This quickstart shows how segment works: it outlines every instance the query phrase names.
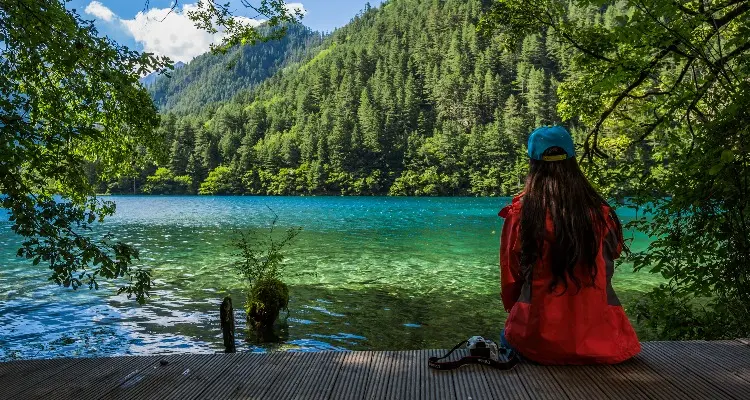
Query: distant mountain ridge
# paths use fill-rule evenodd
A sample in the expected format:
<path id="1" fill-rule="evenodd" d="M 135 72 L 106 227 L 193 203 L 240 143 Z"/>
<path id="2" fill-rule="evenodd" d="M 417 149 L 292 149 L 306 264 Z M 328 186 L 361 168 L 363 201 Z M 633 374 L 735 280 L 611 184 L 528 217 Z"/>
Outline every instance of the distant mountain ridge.
<path id="1" fill-rule="evenodd" d="M 151 94 L 158 109 L 163 112 L 168 111 L 184 113 L 198 110 L 209 104 L 230 99 L 239 91 L 252 88 L 272 76 L 288 63 L 302 59 L 305 54 L 322 42 L 323 35 L 299 24 L 289 26 L 284 38 L 254 45 L 237 47 L 224 54 L 206 53 L 195 58 L 189 64 L 182 64 L 184 68 L 177 68 L 168 75 L 147 76 L 141 80 Z"/>
<path id="2" fill-rule="evenodd" d="M 158 72 L 153 72 L 139 79 L 139 80 L 144 86 L 148 87 L 157 81 L 161 74 Z M 177 70 L 183 68 L 188 64 L 179 61 L 174 64 L 174 69 Z"/>

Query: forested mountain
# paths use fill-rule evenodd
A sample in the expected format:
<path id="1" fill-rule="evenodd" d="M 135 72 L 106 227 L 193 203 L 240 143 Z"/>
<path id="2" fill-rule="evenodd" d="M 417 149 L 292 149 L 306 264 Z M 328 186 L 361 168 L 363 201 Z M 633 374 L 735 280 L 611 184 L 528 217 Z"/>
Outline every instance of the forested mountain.
<path id="1" fill-rule="evenodd" d="M 393 0 L 376 9 L 369 7 L 314 48 L 297 51 L 308 54 L 250 90 L 242 92 L 230 101 L 184 115 L 165 114 L 162 125 L 171 151 L 169 162 L 157 170 L 153 165 L 139 178 L 101 189 L 113 192 L 237 194 L 276 194 L 507 195 L 519 190 L 527 158 L 523 155 L 526 135 L 534 126 L 558 122 L 555 93 L 567 52 L 541 34 L 527 36 L 515 49 L 505 50 L 499 37 L 479 37 L 475 28 L 484 4 L 481 0 Z M 228 98 L 230 85 L 212 83 L 236 79 L 210 56 L 204 56 L 176 74 L 172 81 L 157 82 L 154 99 L 164 108 L 164 84 L 180 87 L 175 83 L 199 69 L 214 78 L 202 78 L 173 101 L 171 109 L 182 110 L 208 99 Z M 301 32 L 293 32 L 286 41 L 294 42 Z M 242 54 L 253 54 L 254 48 L 242 48 Z M 217 87 L 224 93 L 207 94 Z"/>
<path id="2" fill-rule="evenodd" d="M 239 90 L 251 88 L 271 76 L 288 63 L 301 60 L 322 41 L 322 35 L 300 25 L 289 25 L 287 29 L 287 33 L 282 39 L 263 42 L 253 46 L 236 47 L 225 54 L 215 54 L 207 53 L 197 57 L 183 67 L 178 67 L 168 75 L 160 76 L 147 86 L 158 108 L 163 111 L 185 112 L 198 110 L 209 103 L 231 99 Z"/>
<path id="3" fill-rule="evenodd" d="M 155 71 L 139 79 L 139 82 L 146 87 L 153 85 L 158 79 L 163 78 L 168 79 L 168 76 L 162 75 L 159 71 Z M 179 61 L 173 64 L 174 70 L 178 70 L 188 65 L 184 63 Z"/>

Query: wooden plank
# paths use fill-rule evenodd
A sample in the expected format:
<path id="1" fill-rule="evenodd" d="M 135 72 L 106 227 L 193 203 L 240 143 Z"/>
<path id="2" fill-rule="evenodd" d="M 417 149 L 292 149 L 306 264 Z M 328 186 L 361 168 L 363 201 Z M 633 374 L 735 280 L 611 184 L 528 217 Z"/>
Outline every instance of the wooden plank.
<path id="1" fill-rule="evenodd" d="M 481 365 L 474 364 L 467 365 L 453 371 L 455 390 L 457 399 L 493 399 L 492 390 L 484 374 L 484 369 L 488 368 Z"/>
<path id="2" fill-rule="evenodd" d="M 492 368 L 484 368 L 485 376 L 488 381 L 492 394 L 496 398 L 531 399 L 524 385 L 517 368 L 505 371 Z M 501 361 L 508 361 L 508 356 L 500 355 Z"/>
<path id="3" fill-rule="evenodd" d="M 401 382 L 400 398 L 416 399 L 419 397 L 418 386 L 419 377 L 425 367 L 427 369 L 427 352 L 424 353 L 424 360 L 423 364 L 420 356 L 420 352 L 416 350 L 400 351 L 401 362 L 403 367 L 407 373 L 402 376 L 398 376 L 398 380 Z"/>
<path id="4" fill-rule="evenodd" d="M 421 399 L 429 400 L 434 399 L 456 399 L 456 390 L 452 372 L 436 370 L 425 366 L 420 384 Z M 448 350 L 427 350 L 426 353 L 425 365 L 429 357 L 440 357 L 446 354 Z"/>
<path id="5" fill-rule="evenodd" d="M 674 398 L 707 399 L 731 399 L 732 397 L 727 395 L 704 379 L 693 369 L 687 366 L 665 348 L 664 342 L 644 342 L 642 345 L 642 352 L 636 357 L 641 360 L 652 370 L 660 376 L 671 383 L 681 391 L 681 394 Z"/>
<path id="6" fill-rule="evenodd" d="M 523 361 L 517 365 L 515 369 L 529 396 L 533 399 L 560 400 L 569 399 L 569 397 L 560 384 L 554 377 L 548 367 L 540 365 L 527 361 Z"/>
<path id="7" fill-rule="evenodd" d="M 84 359 L 46 381 L 38 383 L 19 395 L 18 398 L 29 399 L 40 399 L 51 400 L 74 399 L 81 400 L 98 398 L 102 393 L 106 393 L 157 361 L 160 357 L 150 356 L 152 357 L 125 357 L 90 359 Z"/>
<path id="8" fill-rule="evenodd" d="M 688 342 L 684 343 L 676 342 L 665 342 L 662 347 L 672 353 L 676 359 L 697 375 L 717 389 L 729 396 L 739 399 L 750 399 L 750 382 L 747 381 L 736 375 L 729 369 L 724 367 L 706 347 L 706 342 Z M 746 361 L 750 362 L 750 358 Z"/>
<path id="9" fill-rule="evenodd" d="M 590 399 L 595 400 L 602 399 L 606 399 L 607 395 L 595 384 L 587 380 L 585 373 L 580 366 L 551 366 L 546 368 L 559 384 L 561 388 L 567 395 L 570 399 Z"/>
<path id="10" fill-rule="evenodd" d="M 221 398 L 232 399 L 265 398 L 274 398 L 272 397 L 265 397 L 264 394 L 271 389 L 277 379 L 287 368 L 291 369 L 294 368 L 294 363 L 289 362 L 300 357 L 299 353 L 293 352 L 276 352 L 267 354 L 263 363 L 252 370 L 250 375 L 240 381 L 235 383 L 237 389 L 228 396 Z"/>
<path id="11" fill-rule="evenodd" d="M 735 341 L 721 341 L 713 342 L 701 342 L 702 355 L 708 358 L 746 381 L 750 382 L 750 348 L 742 344 Z"/>
<path id="12" fill-rule="evenodd" d="M 295 352 L 290 355 L 288 362 L 285 365 L 274 378 L 275 384 L 270 384 L 264 392 L 258 392 L 258 398 L 279 399 L 291 399 L 301 387 L 306 372 L 315 367 L 316 362 L 326 354 L 322 353 L 315 353 Z"/>
<path id="13" fill-rule="evenodd" d="M 66 358 L 64 359 L 50 359 L 19 361 L 9 363 L 1 364 L 0 381 L 2 384 L 2 390 L 0 390 L 0 400 L 19 399 L 18 395 L 41 382 L 47 381 L 53 378 L 58 374 L 82 361 L 82 359 L 74 359 Z"/>
<path id="14" fill-rule="evenodd" d="M 620 367 L 609 365 L 583 366 L 579 367 L 581 374 L 581 379 L 585 382 L 595 385 L 610 399 L 633 399 L 646 400 L 652 398 L 644 391 L 639 386 L 639 381 L 634 378 L 641 377 L 638 370 L 633 368 L 631 363 L 631 367 L 625 366 Z"/>
<path id="15" fill-rule="evenodd" d="M 150 368 L 154 363 L 158 363 L 162 357 L 153 356 L 149 357 L 128 357 L 124 360 L 118 359 L 106 359 L 107 363 L 102 364 L 102 359 L 87 360 L 73 368 L 82 368 L 82 373 L 74 377 L 66 386 L 56 388 L 53 392 L 46 395 L 45 399 L 56 400 L 74 399 L 79 400 L 98 399 L 102 394 L 109 391 L 138 374 L 142 370 Z M 65 373 L 72 373 L 72 368 Z M 90 365 L 84 365 L 87 361 Z"/>
<path id="16" fill-rule="evenodd" d="M 392 399 L 404 399 L 409 397 L 405 394 L 411 390 L 411 383 L 414 379 L 413 377 L 418 373 L 417 369 L 410 368 L 410 358 L 415 357 L 407 351 L 395 351 L 390 353 L 390 368 L 388 368 L 389 382 L 383 394 L 385 398 Z"/>
<path id="17" fill-rule="evenodd" d="M 218 379 L 224 375 L 225 371 L 235 368 L 237 363 L 240 358 L 235 352 L 231 354 L 218 354 L 207 356 L 207 361 L 199 368 L 192 371 L 181 379 L 179 385 L 170 392 L 165 394 L 160 399 L 170 399 L 189 400 L 201 398 L 202 392 Z"/>
<path id="18" fill-rule="evenodd" d="M 182 388 L 167 396 L 165 400 L 210 399 L 224 399 L 234 395 L 243 390 L 246 385 L 253 385 L 252 379 L 258 379 L 258 372 L 262 370 L 266 362 L 269 362 L 273 356 L 267 354 L 251 353 L 224 354 L 223 358 L 228 361 L 229 365 L 222 369 L 221 373 L 217 374 L 213 373 L 205 375 L 213 379 L 199 379 L 191 382 L 190 386 L 195 387 L 192 392 L 187 392 Z"/>
<path id="19" fill-rule="evenodd" d="M 403 357 L 402 362 L 403 368 L 408 371 L 408 375 L 402 377 L 403 387 L 401 392 L 402 398 L 418 399 L 420 395 L 420 385 L 424 375 L 428 372 L 429 366 L 428 368 L 429 351 L 425 350 L 409 350 L 411 351 L 402 352 Z"/>
<path id="20" fill-rule="evenodd" d="M 346 352 L 327 352 L 322 354 L 322 357 L 318 358 L 313 366 L 306 372 L 301 385 L 302 389 L 295 394 L 293 399 L 329 399 L 337 377 L 343 368 L 343 361 L 346 356 Z"/>
<path id="21" fill-rule="evenodd" d="M 22 360 L 0 363 L 0 378 L 3 382 L 7 382 L 17 376 L 25 376 L 30 372 L 38 369 L 49 368 L 58 365 L 63 365 L 67 363 L 71 363 L 80 361 L 80 359 L 64 358 L 58 358 L 56 359 L 40 359 Z"/>
<path id="22" fill-rule="evenodd" d="M 430 371 L 428 364 L 429 358 L 431 355 L 431 350 L 411 350 L 410 353 L 411 357 L 408 359 L 407 368 L 414 371 L 410 376 L 409 384 L 406 396 L 411 399 L 419 399 L 424 396 L 422 386 L 426 379 Z"/>
<path id="23" fill-rule="evenodd" d="M 140 400 L 153 399 L 160 400 L 181 386 L 188 377 L 197 371 L 213 357 L 212 355 L 179 355 L 165 357 L 130 378 L 101 397 L 102 400 L 121 399 L 136 399 Z"/>
<path id="24" fill-rule="evenodd" d="M 524 385 L 524 383 L 517 369 L 505 371 L 492 368 L 484 368 L 484 375 L 489 384 L 493 398 L 504 399 L 531 399 Z"/>
<path id="25" fill-rule="evenodd" d="M 641 398 L 635 393 L 630 393 L 634 389 L 638 390 L 647 398 L 666 399 L 678 397 L 681 392 L 680 389 L 670 382 L 664 379 L 639 358 L 638 357 L 610 367 L 617 375 L 613 376 L 604 383 L 606 385 L 621 386 L 619 392 L 624 394 L 633 398 Z M 592 372 L 591 376 L 596 376 Z"/>
<path id="26" fill-rule="evenodd" d="M 342 365 L 339 373 L 335 380 L 330 396 L 331 399 L 349 399 L 362 398 L 366 392 L 369 385 L 370 374 L 372 373 L 372 358 L 375 352 L 355 351 L 357 352 L 347 352 L 344 359 L 342 361 Z"/>
<path id="27" fill-rule="evenodd" d="M 438 371 L 427 368 L 428 357 L 443 355 L 446 351 L 430 350 L 390 352 L 344 352 L 300 353 L 187 355 L 159 357 L 126 357 L 95 359 L 34 360 L 0 364 L 0 376 L 3 386 L 0 399 L 103 399 L 177 399 L 182 400 L 240 398 L 307 399 L 473 399 L 652 399 L 750 399 L 750 348 L 739 340 L 717 342 L 644 342 L 642 354 L 630 361 L 613 366 L 549 367 L 522 362 L 512 371 L 502 371 L 478 365 L 465 366 L 454 371 Z M 159 364 L 160 359 L 169 360 L 167 365 Z"/>
<path id="28" fill-rule="evenodd" d="M 419 399 L 421 392 L 421 384 L 429 370 L 428 363 L 430 355 L 429 350 L 409 350 L 405 362 L 405 366 L 410 372 L 404 393 L 404 398 L 413 399 Z"/>
<path id="29" fill-rule="evenodd" d="M 368 386 L 372 391 L 369 397 L 365 398 L 385 399 L 398 398 L 397 393 L 402 389 L 399 387 L 398 376 L 400 373 L 405 372 L 402 367 L 401 362 L 400 352 L 388 351 L 384 351 L 375 356 L 376 362 L 373 366 L 377 366 L 377 379 L 373 381 L 373 385 Z"/>
<path id="30" fill-rule="evenodd" d="M 371 371 L 369 375 L 367 391 L 366 390 L 364 399 L 385 399 L 384 392 L 388 385 L 389 376 L 390 360 L 391 359 L 390 352 L 375 352 L 372 359 L 370 366 Z"/>

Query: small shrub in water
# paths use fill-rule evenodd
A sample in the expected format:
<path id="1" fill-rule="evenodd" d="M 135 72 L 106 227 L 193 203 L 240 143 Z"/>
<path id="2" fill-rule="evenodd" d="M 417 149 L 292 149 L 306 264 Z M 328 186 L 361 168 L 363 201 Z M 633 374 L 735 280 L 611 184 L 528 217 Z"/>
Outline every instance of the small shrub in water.
<path id="1" fill-rule="evenodd" d="M 289 300 L 289 293 L 287 285 L 282 281 L 284 257 L 280 251 L 286 246 L 301 232 L 301 228 L 289 228 L 281 240 L 274 240 L 274 232 L 278 218 L 276 214 L 266 237 L 260 237 L 254 232 L 240 232 L 239 238 L 233 243 L 240 251 L 237 255 L 241 261 L 234 266 L 245 279 L 249 288 L 247 297 L 246 308 L 248 327 L 253 329 L 257 333 L 259 338 L 268 337 L 267 333 L 271 330 L 281 311 L 287 309 Z"/>
<path id="2" fill-rule="evenodd" d="M 282 310 L 288 310 L 289 295 L 288 286 L 278 279 L 273 278 L 256 281 L 249 291 L 246 305 L 248 325 L 253 327 L 257 332 L 272 327 Z"/>

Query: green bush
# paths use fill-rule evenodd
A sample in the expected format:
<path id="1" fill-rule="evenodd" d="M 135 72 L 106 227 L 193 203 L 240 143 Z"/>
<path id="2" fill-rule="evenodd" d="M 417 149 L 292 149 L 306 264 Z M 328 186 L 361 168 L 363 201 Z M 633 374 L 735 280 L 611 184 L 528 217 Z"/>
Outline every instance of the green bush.
<path id="1" fill-rule="evenodd" d="M 661 340 L 712 340 L 733 339 L 748 336 L 747 323 L 750 319 L 750 310 L 745 302 L 734 300 L 723 299 L 719 301 L 715 298 L 699 299 L 683 294 L 668 285 L 663 285 L 651 292 L 637 302 L 633 309 L 637 322 L 652 335 L 648 335 Z"/>
<path id="2" fill-rule="evenodd" d="M 147 177 L 146 182 L 142 189 L 143 192 L 147 194 L 164 194 L 168 195 L 175 194 L 184 194 L 189 193 L 192 182 L 190 176 L 184 175 L 180 176 L 176 176 L 167 168 L 158 168 L 152 176 Z"/>
<path id="3" fill-rule="evenodd" d="M 211 171 L 205 181 L 200 185 L 199 194 L 204 195 L 218 195 L 239 194 L 243 194 L 242 180 L 238 173 L 229 167 L 225 166 L 218 166 L 217 168 Z"/>
<path id="4" fill-rule="evenodd" d="M 289 295 L 289 290 L 287 285 L 280 280 L 275 278 L 257 280 L 252 286 L 248 294 L 246 306 L 248 326 L 252 326 L 254 330 L 261 331 L 273 325 L 282 310 L 288 309 Z"/>

